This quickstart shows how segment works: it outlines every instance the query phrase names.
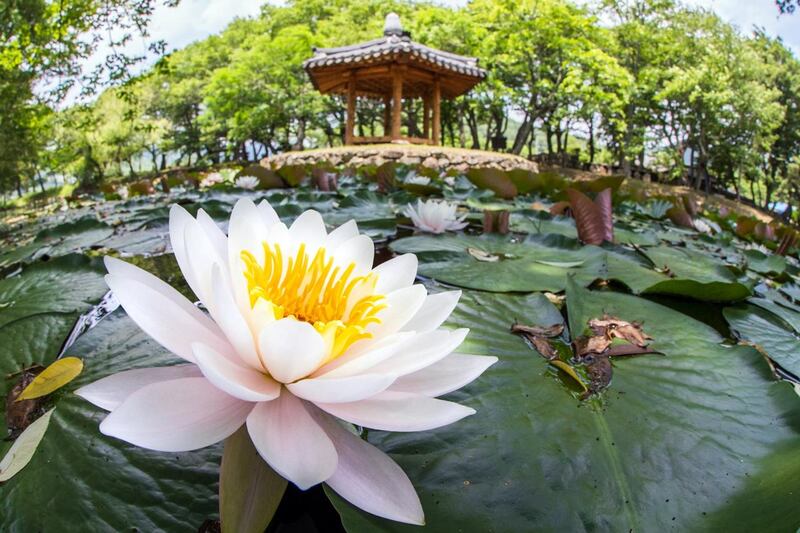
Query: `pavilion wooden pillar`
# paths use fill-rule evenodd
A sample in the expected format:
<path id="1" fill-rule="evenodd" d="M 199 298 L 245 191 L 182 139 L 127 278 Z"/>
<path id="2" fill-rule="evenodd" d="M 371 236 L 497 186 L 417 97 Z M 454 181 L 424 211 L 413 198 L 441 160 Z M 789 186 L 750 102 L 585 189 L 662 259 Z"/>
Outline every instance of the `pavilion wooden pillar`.
<path id="1" fill-rule="evenodd" d="M 441 92 L 440 81 L 438 77 L 434 78 L 433 95 L 433 114 L 432 137 L 432 144 L 436 145 L 440 145 L 441 129 L 441 115 L 440 111 L 441 97 Z"/>
<path id="2" fill-rule="evenodd" d="M 351 72 L 348 82 L 347 89 L 347 105 L 345 131 L 345 144 L 348 145 L 353 144 L 356 109 L 356 81 Z"/>
<path id="3" fill-rule="evenodd" d="M 395 68 L 392 72 L 393 77 L 392 106 L 392 120 L 391 137 L 392 141 L 398 141 L 401 137 L 402 93 L 403 71 L 399 68 Z"/>
<path id="4" fill-rule="evenodd" d="M 385 96 L 383 99 L 383 124 L 384 136 L 389 136 L 391 129 L 391 112 L 392 100 L 390 96 Z"/>
<path id="5" fill-rule="evenodd" d="M 423 98 L 423 137 L 426 139 L 430 139 L 430 95 L 426 94 Z"/>

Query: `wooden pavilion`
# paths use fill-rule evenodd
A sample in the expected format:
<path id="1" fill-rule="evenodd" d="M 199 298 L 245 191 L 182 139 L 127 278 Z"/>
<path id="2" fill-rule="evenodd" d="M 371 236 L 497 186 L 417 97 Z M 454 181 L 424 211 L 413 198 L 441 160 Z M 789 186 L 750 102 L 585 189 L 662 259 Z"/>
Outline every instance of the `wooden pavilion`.
<path id="1" fill-rule="evenodd" d="M 441 119 L 440 104 L 442 98 L 452 99 L 467 92 L 487 76 L 485 71 L 478 67 L 476 58 L 462 56 L 434 49 L 412 41 L 408 32 L 403 31 L 398 15 L 391 13 L 385 18 L 384 37 L 363 43 L 337 48 L 315 48 L 313 57 L 303 62 L 315 88 L 324 94 L 340 94 L 345 96 L 347 102 L 345 132 L 345 144 L 396 143 L 439 144 L 441 137 Z M 358 97 L 383 100 L 384 106 L 384 135 L 373 137 L 354 135 Z M 403 98 L 409 99 L 418 98 L 423 101 L 423 119 L 422 136 L 402 135 Z"/>

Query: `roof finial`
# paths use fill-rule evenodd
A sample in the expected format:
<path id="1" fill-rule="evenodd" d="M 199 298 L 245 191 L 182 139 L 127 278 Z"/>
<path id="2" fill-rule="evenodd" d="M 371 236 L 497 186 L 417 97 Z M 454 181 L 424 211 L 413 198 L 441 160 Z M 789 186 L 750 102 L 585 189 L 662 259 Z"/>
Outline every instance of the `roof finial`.
<path id="1" fill-rule="evenodd" d="M 399 36 L 403 36 L 403 31 L 400 19 L 398 13 L 391 12 L 386 16 L 384 30 L 384 35 L 389 36 L 394 35 Z"/>

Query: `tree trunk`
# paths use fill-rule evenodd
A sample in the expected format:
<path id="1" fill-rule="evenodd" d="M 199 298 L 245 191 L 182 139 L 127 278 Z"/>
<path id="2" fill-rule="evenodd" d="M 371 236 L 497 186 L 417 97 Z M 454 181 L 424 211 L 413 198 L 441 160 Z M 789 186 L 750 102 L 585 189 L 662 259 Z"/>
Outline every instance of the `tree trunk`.
<path id="1" fill-rule="evenodd" d="M 306 122 L 305 118 L 300 118 L 298 122 L 298 128 L 296 137 L 296 141 L 293 147 L 294 150 L 302 150 L 303 148 L 305 138 Z"/>
<path id="2" fill-rule="evenodd" d="M 511 149 L 511 153 L 518 155 L 521 153 L 531 133 L 532 127 L 532 120 L 529 113 L 526 111 L 524 119 L 515 137 L 515 139 Z"/>
<path id="3" fill-rule="evenodd" d="M 471 149 L 480 149 L 480 142 L 478 125 L 477 118 L 473 110 L 469 108 L 467 110 L 467 124 L 469 128 L 472 141 Z"/>
<path id="4" fill-rule="evenodd" d="M 44 193 L 45 191 L 44 179 L 42 177 L 40 169 L 37 169 L 36 172 L 37 179 L 41 192 Z"/>

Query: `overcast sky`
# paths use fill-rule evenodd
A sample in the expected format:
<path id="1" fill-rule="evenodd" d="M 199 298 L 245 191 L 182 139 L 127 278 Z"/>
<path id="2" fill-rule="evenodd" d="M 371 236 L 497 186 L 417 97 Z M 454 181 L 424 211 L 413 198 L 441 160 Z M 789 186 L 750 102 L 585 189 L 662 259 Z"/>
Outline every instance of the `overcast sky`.
<path id="1" fill-rule="evenodd" d="M 221 31 L 236 17 L 249 17 L 257 15 L 264 0 L 182 0 L 176 8 L 159 7 L 154 14 L 151 25 L 151 39 L 156 40 L 163 39 L 168 43 L 168 50 L 179 49 L 191 43 Z M 734 24 L 744 33 L 749 33 L 755 25 L 765 28 L 768 34 L 781 37 L 793 51 L 800 58 L 800 14 L 779 16 L 773 0 L 683 0 L 688 4 L 701 6 L 714 10 L 725 20 Z M 87 68 L 106 57 L 107 49 L 101 47 L 92 59 L 87 62 Z M 146 44 L 140 40 L 131 44 L 131 51 L 137 53 L 145 50 Z M 464 5 L 466 0 L 439 0 L 442 5 Z"/>

